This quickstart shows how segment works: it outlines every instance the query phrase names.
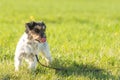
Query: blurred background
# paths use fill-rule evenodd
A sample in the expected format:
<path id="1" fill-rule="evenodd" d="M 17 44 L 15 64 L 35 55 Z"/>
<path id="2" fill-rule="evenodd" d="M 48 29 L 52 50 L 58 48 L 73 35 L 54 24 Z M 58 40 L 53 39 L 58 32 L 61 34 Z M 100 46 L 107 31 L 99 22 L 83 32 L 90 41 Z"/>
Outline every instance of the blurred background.
<path id="1" fill-rule="evenodd" d="M 120 79 L 120 69 L 118 68 L 111 69 L 111 67 L 119 67 L 120 63 L 120 8 L 120 0 L 0 0 L 0 67 L 0 74 L 9 74 L 13 73 L 14 69 L 13 62 L 15 48 L 18 41 L 20 37 L 24 32 L 25 28 L 25 24 L 26 22 L 35 21 L 44 21 L 47 26 L 47 39 L 49 43 L 51 51 L 53 57 L 53 61 L 59 60 L 58 61 L 58 62 L 53 65 L 61 65 L 69 67 L 72 71 L 68 72 L 69 73 L 61 76 L 59 75 L 56 75 L 54 71 L 49 71 L 47 72 L 52 72 L 52 74 L 48 73 L 49 74 L 43 74 L 40 78 L 39 74 L 36 78 L 47 79 L 56 80 L 57 78 L 66 80 L 66 79 L 70 80 L 81 79 L 85 80 L 92 79 L 92 80 L 97 79 Z M 98 68 L 106 70 L 108 72 L 102 72 L 104 73 L 99 72 L 96 75 L 95 70 L 96 65 L 98 70 Z M 88 72 L 83 70 L 85 66 L 89 65 L 87 64 L 91 65 L 85 68 L 88 69 Z M 22 80 L 29 79 L 29 77 L 28 77 L 23 76 Z M 93 72 L 90 72 L 92 68 Z M 6 66 L 9 65 L 9 68 Z M 14 80 L 15 78 L 14 77 L 12 76 Z M 27 76 L 30 76 L 28 75 L 24 74 Z M 11 70 L 8 69 L 11 68 Z M 85 73 L 80 73 L 83 72 Z M 68 75 L 70 76 L 65 76 Z M 32 78 L 31 76 L 30 79 Z M 45 77 L 47 78 L 42 78 Z"/>

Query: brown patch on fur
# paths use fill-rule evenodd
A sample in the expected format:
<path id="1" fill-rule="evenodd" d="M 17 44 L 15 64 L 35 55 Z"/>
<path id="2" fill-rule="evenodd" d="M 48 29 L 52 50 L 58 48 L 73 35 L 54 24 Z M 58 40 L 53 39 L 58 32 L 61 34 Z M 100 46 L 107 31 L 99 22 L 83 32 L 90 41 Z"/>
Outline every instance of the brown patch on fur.
<path id="1" fill-rule="evenodd" d="M 38 34 L 37 34 L 32 30 L 33 31 L 29 31 L 28 37 L 30 38 L 28 39 L 39 40 L 41 39 L 41 36 Z"/>
<path id="2" fill-rule="evenodd" d="M 35 28 L 41 30 L 42 28 L 42 27 L 38 25 L 36 26 L 35 27 Z"/>

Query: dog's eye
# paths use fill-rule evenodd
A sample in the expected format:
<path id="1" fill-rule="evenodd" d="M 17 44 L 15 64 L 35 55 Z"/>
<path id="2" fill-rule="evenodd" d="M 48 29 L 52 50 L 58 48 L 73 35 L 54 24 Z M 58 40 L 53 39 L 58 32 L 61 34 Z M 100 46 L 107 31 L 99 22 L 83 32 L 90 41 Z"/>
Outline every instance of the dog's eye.
<path id="1" fill-rule="evenodd" d="M 39 33 L 39 29 L 35 29 L 35 32 L 38 33 Z"/>

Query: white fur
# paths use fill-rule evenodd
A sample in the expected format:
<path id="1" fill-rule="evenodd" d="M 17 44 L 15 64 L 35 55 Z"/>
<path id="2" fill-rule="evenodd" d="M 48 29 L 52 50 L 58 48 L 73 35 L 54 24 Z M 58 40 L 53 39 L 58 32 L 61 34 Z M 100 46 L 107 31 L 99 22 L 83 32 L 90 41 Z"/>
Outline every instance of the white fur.
<path id="1" fill-rule="evenodd" d="M 47 42 L 41 43 L 38 42 L 34 40 L 29 40 L 28 38 L 28 34 L 24 33 L 22 37 L 20 39 L 18 43 L 16 48 L 14 60 L 15 60 L 15 71 L 18 71 L 19 69 L 19 67 L 23 58 L 24 58 L 26 62 L 28 62 L 30 70 L 31 69 L 35 69 L 37 61 L 36 57 L 34 56 L 37 55 L 41 52 L 44 54 L 45 59 L 47 62 L 47 64 L 51 63 L 52 59 L 51 60 L 51 55 L 49 49 L 48 43 Z"/>

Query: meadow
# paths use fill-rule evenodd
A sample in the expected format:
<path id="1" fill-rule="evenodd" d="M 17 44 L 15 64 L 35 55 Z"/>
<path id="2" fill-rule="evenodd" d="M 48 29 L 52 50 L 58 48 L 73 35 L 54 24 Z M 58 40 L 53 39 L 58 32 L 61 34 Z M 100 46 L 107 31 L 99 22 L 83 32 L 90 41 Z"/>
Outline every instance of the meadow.
<path id="1" fill-rule="evenodd" d="M 120 80 L 120 4 L 119 6 L 120 0 L 0 0 L 0 80 Z M 47 30 L 46 32 L 47 36 L 47 40 L 49 44 L 53 60 L 53 62 L 51 66 L 60 67 L 67 69 L 67 71 L 57 71 L 50 69 L 45 68 L 39 65 L 38 64 L 37 68 L 35 72 L 30 72 L 27 68 L 27 64 L 24 62 L 19 72 L 15 72 L 14 69 L 14 54 L 16 46 L 17 43 L 19 39 L 24 32 L 25 28 L 25 23 L 26 23 L 33 20 L 36 21 L 43 21 L 45 22 L 47 26 Z M 44 63 L 44 59 L 42 59 L 39 55 L 41 63 Z"/>

